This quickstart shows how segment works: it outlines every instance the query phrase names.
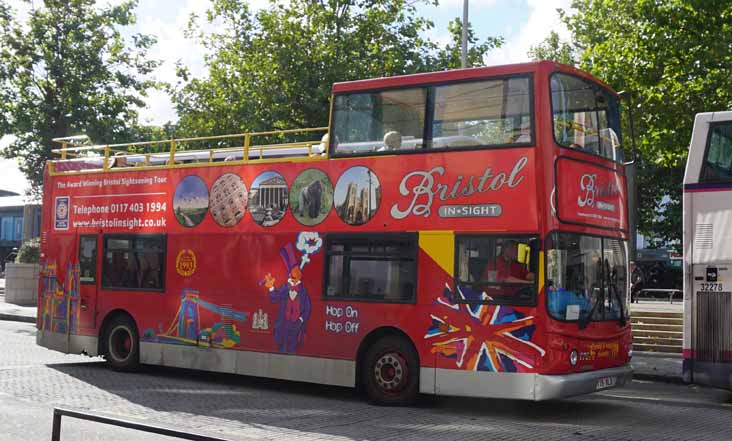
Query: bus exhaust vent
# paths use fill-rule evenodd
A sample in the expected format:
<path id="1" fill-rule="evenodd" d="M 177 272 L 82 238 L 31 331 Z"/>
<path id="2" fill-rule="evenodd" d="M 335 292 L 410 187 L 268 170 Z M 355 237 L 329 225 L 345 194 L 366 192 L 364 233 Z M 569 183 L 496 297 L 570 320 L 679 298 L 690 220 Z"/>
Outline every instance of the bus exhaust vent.
<path id="1" fill-rule="evenodd" d="M 697 295 L 696 329 L 695 336 L 695 359 L 703 362 L 732 363 L 732 306 L 732 292 L 719 292 L 699 291 Z"/>
<path id="2" fill-rule="evenodd" d="M 713 249 L 713 224 L 696 224 L 695 238 L 694 241 L 696 249 Z"/>

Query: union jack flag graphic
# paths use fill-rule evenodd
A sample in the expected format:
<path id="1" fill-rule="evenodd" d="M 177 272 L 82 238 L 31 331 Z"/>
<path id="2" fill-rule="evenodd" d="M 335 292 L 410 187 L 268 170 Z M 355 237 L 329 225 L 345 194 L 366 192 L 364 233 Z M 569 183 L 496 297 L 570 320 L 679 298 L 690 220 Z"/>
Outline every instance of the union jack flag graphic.
<path id="1" fill-rule="evenodd" d="M 469 370 L 499 372 L 528 372 L 534 368 L 533 364 L 536 354 L 544 356 L 545 350 L 531 341 L 535 330 L 534 317 L 525 315 L 511 307 L 503 305 L 490 305 L 473 302 L 489 300 L 489 296 L 483 292 L 479 293 L 465 287 L 457 286 L 457 297 L 447 283 L 442 295 L 436 298 L 435 303 L 445 314 L 441 316 L 431 314 L 432 322 L 423 338 L 433 340 L 431 351 L 444 357 L 455 359 L 456 366 L 461 369 Z"/>

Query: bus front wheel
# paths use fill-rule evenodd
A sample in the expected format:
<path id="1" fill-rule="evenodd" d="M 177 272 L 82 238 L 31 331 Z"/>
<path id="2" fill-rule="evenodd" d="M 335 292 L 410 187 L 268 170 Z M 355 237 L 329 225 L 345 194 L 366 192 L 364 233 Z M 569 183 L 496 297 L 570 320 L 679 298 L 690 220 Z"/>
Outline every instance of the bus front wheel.
<path id="1" fill-rule="evenodd" d="M 123 315 L 118 315 L 111 320 L 105 330 L 104 337 L 104 344 L 106 360 L 114 370 L 123 371 L 133 371 L 138 369 L 139 365 L 139 339 L 137 333 L 135 324 L 129 316 Z"/>
<path id="2" fill-rule="evenodd" d="M 392 336 L 379 339 L 369 349 L 364 360 L 363 379 L 365 390 L 371 402 L 380 405 L 408 405 L 415 401 L 418 393 L 419 383 L 419 363 L 417 355 L 411 344 L 404 338 Z"/>

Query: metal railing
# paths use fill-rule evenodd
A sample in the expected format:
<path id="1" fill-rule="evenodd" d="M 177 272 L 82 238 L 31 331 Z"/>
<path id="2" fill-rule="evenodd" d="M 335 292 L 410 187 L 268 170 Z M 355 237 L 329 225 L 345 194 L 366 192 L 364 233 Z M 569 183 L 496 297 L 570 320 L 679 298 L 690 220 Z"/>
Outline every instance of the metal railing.
<path id="1" fill-rule="evenodd" d="M 61 441 L 61 422 L 62 416 L 65 416 L 125 428 L 182 439 L 196 441 L 231 441 L 226 439 L 175 430 L 153 425 L 139 423 L 126 420 L 77 411 L 61 408 L 54 408 L 53 418 L 52 441 Z"/>
<path id="2" fill-rule="evenodd" d="M 233 165 L 238 163 L 300 161 L 327 159 L 327 148 L 322 139 L 291 142 L 265 143 L 259 144 L 252 141 L 256 138 L 263 138 L 285 140 L 290 136 L 320 132 L 327 135 L 328 127 L 244 133 L 204 137 L 199 137 L 100 145 L 76 145 L 70 137 L 53 139 L 63 147 L 51 150 L 61 159 L 49 161 L 49 173 L 53 175 L 60 174 L 126 170 L 130 167 L 146 169 L 174 168 L 190 166 L 203 166 L 221 162 Z M 209 144 L 204 148 L 189 149 L 184 147 L 199 146 Z"/>
<path id="3" fill-rule="evenodd" d="M 644 288 L 639 291 L 638 298 L 643 297 L 649 297 L 656 298 L 656 294 L 661 294 L 663 297 L 668 296 L 669 303 L 673 304 L 674 296 L 679 296 L 683 302 L 683 291 L 679 289 L 672 289 L 650 288 Z"/>

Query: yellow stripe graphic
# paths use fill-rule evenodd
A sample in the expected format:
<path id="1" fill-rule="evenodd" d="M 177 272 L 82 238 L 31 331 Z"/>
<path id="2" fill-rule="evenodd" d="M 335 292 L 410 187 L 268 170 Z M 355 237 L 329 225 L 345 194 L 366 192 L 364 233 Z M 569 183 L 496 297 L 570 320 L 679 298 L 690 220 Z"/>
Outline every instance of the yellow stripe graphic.
<path id="1" fill-rule="evenodd" d="M 454 236 L 454 231 L 427 231 L 419 233 L 419 247 L 432 258 L 450 277 L 454 277 L 454 261 L 455 257 Z"/>

